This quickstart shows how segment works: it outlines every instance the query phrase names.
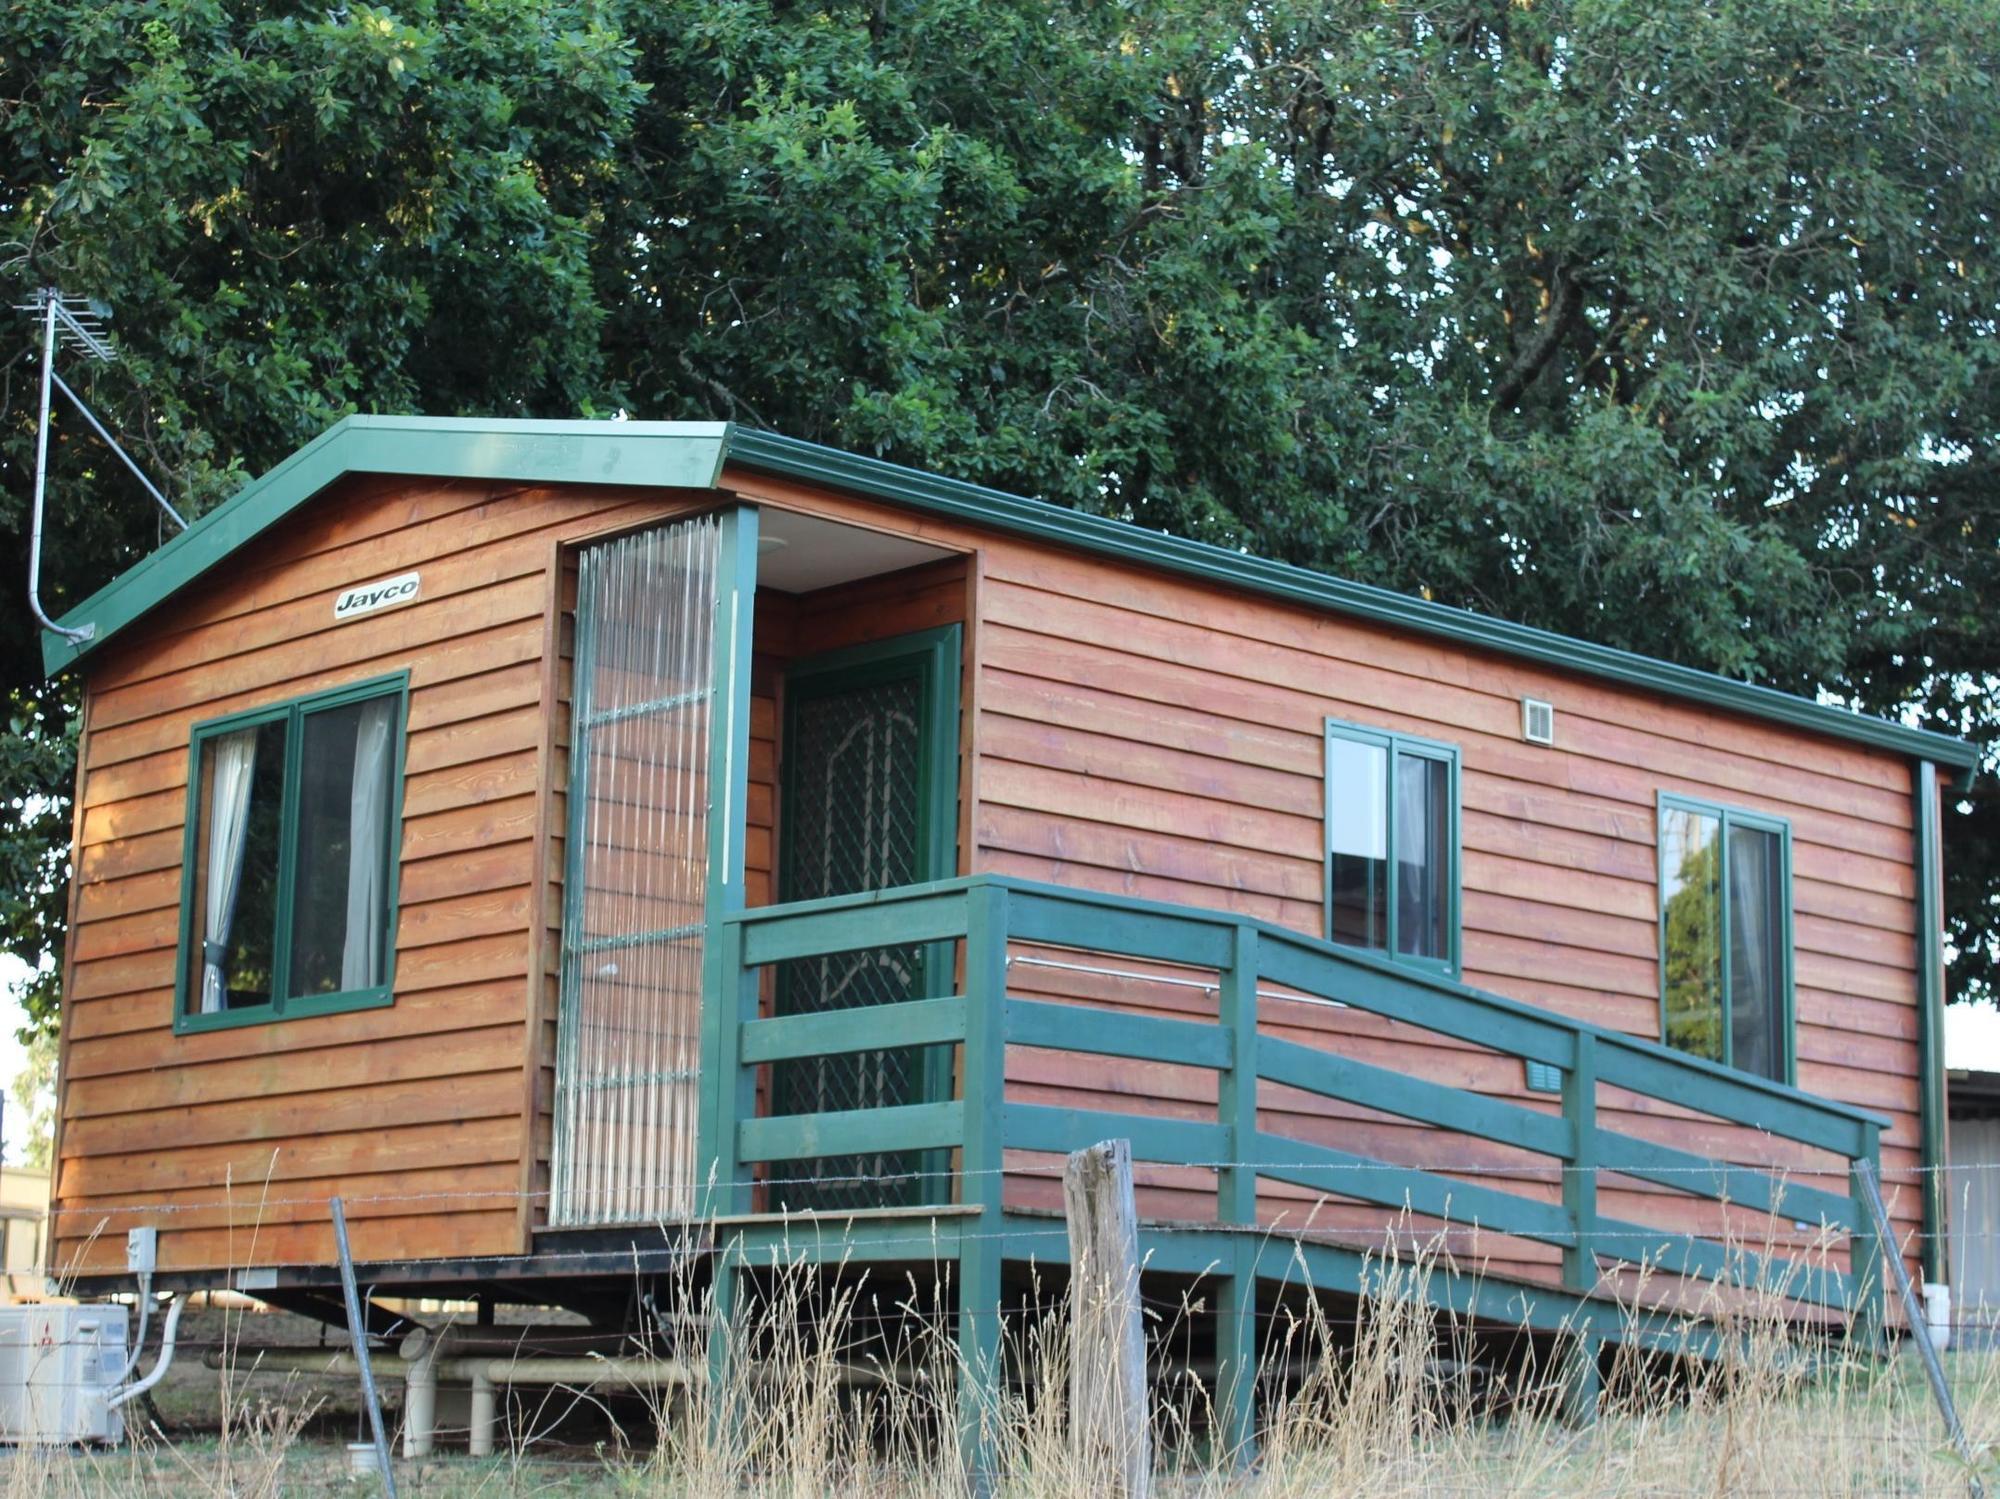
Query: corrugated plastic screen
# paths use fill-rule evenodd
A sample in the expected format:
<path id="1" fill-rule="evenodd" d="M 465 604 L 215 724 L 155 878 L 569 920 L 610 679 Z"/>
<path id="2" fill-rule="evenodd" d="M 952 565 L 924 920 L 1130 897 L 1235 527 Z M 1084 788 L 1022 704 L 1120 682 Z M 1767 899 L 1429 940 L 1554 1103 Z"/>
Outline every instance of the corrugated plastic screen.
<path id="1" fill-rule="evenodd" d="M 686 1217 L 692 1206 L 707 864 L 708 767 L 714 663 L 713 630 L 721 525 L 705 516 L 594 546 L 579 558 L 552 1183 L 551 1223 L 561 1226 L 624 1224 Z"/>

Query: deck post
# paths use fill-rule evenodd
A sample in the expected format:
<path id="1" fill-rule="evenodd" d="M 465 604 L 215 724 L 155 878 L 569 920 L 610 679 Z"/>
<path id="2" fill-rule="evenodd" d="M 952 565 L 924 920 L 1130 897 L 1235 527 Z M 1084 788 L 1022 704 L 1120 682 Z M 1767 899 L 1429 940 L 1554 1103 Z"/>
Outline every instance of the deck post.
<path id="1" fill-rule="evenodd" d="M 707 876 L 696 1141 L 693 1193 L 699 1218 L 740 1211 L 749 1194 L 739 1182 L 736 1129 L 743 1099 L 750 1096 L 736 1061 L 746 977 L 741 966 L 742 932 L 723 918 L 742 909 L 745 901 L 750 699 L 759 513 L 755 506 L 738 505 L 722 513 L 716 590 L 707 781 Z"/>
<path id="2" fill-rule="evenodd" d="M 960 1219 L 957 1266 L 960 1448 L 968 1483 L 975 1494 L 991 1494 L 997 1479 L 996 1464 L 1004 1388 L 1000 1299 L 1004 1253 L 1002 1150 L 1008 921 L 1006 889 L 995 885 L 975 885 L 968 893 L 965 969 L 966 1029 L 963 1056 L 964 1141 L 961 1154 L 960 1202 L 979 1211 Z"/>
<path id="3" fill-rule="evenodd" d="M 1216 1296 L 1217 1436 L 1221 1456 L 1233 1465 L 1248 1466 L 1256 1456 L 1255 1401 L 1257 1346 L 1256 1257 L 1253 1231 L 1257 1222 L 1257 1044 L 1258 930 L 1240 923 L 1235 930 L 1231 965 L 1221 975 L 1218 1018 L 1228 1042 L 1229 1066 L 1218 1073 L 1218 1122 L 1228 1131 L 1230 1164 L 1218 1170 L 1218 1221 L 1239 1231 L 1232 1237 L 1230 1262 L 1219 1270 Z"/>
<path id="4" fill-rule="evenodd" d="M 754 1106 L 754 1082 L 739 1063 L 741 1023 L 755 1014 L 756 976 L 743 968 L 744 928 L 723 918 L 743 909 L 745 898 L 752 647 L 760 511 L 740 504 L 722 513 L 716 588 L 708 755 L 707 878 L 696 1137 L 691 1192 L 696 1218 L 708 1220 L 714 1240 L 707 1356 L 711 1441 L 721 1442 L 730 1434 L 733 1328 L 739 1308 L 739 1272 L 732 1263 L 735 1236 L 715 1219 L 747 1209 L 751 1200 L 739 1155 L 738 1123 Z"/>
<path id="5" fill-rule="evenodd" d="M 1598 1183 L 1596 1038 L 1589 1030 L 1576 1033 L 1573 1066 L 1563 1075 L 1562 1112 L 1571 1129 L 1571 1154 L 1564 1164 L 1562 1198 L 1569 1220 L 1571 1237 L 1561 1256 L 1564 1287 L 1584 1297 L 1595 1291 L 1598 1277 L 1595 1240 Z M 1567 1416 L 1575 1423 L 1583 1426 L 1595 1420 L 1601 1394 L 1600 1354 L 1602 1345 L 1587 1308 L 1579 1314 L 1581 1322 L 1569 1339 L 1565 1384 Z"/>
<path id="6" fill-rule="evenodd" d="M 754 1071 L 741 1063 L 742 1025 L 757 1016 L 758 989 L 755 971 L 744 968 L 745 930 L 739 922 L 711 922 L 708 961 L 712 970 L 710 1000 L 704 1006 L 704 1066 L 713 1070 L 702 1090 L 710 1103 L 707 1137 L 699 1157 L 706 1175 L 695 1184 L 697 1201 L 706 1204 L 702 1216 L 711 1219 L 749 1211 L 752 1202 L 750 1182 L 740 1155 L 739 1124 L 755 1111 Z"/>
<path id="7" fill-rule="evenodd" d="M 741 1306 L 741 1273 L 734 1262 L 739 1249 L 730 1237 L 720 1237 L 713 1259 L 706 1355 L 707 1393 L 707 1416 L 710 1445 L 727 1453 L 735 1434 L 734 1412 L 736 1372 L 732 1365 L 737 1342 L 735 1330 Z M 733 1459 L 725 1454 L 725 1472 Z"/>
<path id="8" fill-rule="evenodd" d="M 1586 1030 L 1576 1034 L 1573 1064 L 1562 1080 L 1562 1110 L 1571 1132 L 1571 1153 L 1563 1171 L 1563 1203 L 1570 1220 L 1571 1237 L 1562 1254 L 1564 1284 L 1569 1290 L 1586 1295 L 1596 1288 L 1597 1274 L 1594 1238 L 1597 1216 L 1597 1076 L 1596 1037 Z"/>
<path id="9" fill-rule="evenodd" d="M 1899 1252 L 1895 1244 L 1886 1245 L 1874 1225 L 1867 1176 L 1860 1168 L 1864 1161 L 1879 1176 L 1880 1126 L 1872 1122 L 1860 1123 L 1861 1144 L 1850 1170 L 1853 1223 L 1850 1233 L 1850 1274 L 1849 1339 L 1870 1354 L 1881 1350 L 1886 1277 L 1886 1254 Z"/>
<path id="10" fill-rule="evenodd" d="M 703 1090 L 705 1100 L 713 1100 L 709 1141 L 699 1161 L 706 1157 L 707 1178 L 695 1184 L 695 1198 L 713 1234 L 713 1265 L 707 1355 L 712 1440 L 721 1443 L 727 1436 L 732 1375 L 730 1354 L 740 1297 L 740 1272 L 732 1261 L 738 1251 L 735 1232 L 719 1219 L 748 1209 L 751 1194 L 739 1152 L 738 1124 L 754 1107 L 754 1079 L 740 1063 L 741 1024 L 754 1016 L 757 993 L 754 971 L 743 968 L 744 930 L 739 922 L 711 922 L 709 927 L 710 1003 L 704 1004 L 704 1061 L 714 1071 Z"/>
<path id="11" fill-rule="evenodd" d="M 1605 1339 L 1595 1330 L 1591 1312 L 1580 1313 L 1579 1328 L 1565 1339 L 1564 1356 L 1568 1364 L 1562 1374 L 1563 1415 L 1570 1424 L 1581 1427 L 1590 1426 L 1597 1420 L 1603 1391 L 1601 1356 Z"/>

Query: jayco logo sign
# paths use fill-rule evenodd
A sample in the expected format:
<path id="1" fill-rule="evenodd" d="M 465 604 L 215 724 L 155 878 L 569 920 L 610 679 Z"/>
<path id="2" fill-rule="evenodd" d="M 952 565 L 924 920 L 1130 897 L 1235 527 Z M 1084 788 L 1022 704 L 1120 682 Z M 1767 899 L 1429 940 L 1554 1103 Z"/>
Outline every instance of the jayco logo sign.
<path id="1" fill-rule="evenodd" d="M 334 617 L 337 622 L 379 609 L 407 603 L 416 599 L 419 592 L 420 573 L 411 572 L 393 578 L 347 589 L 337 597 L 334 606 Z"/>

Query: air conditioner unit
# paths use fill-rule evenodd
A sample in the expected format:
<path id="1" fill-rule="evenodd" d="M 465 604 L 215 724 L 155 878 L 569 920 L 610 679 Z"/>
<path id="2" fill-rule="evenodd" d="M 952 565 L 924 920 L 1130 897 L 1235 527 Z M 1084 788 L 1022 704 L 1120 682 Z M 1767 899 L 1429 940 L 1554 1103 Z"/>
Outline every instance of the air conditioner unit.
<path id="1" fill-rule="evenodd" d="M 123 1436 L 123 1414 L 106 1406 L 126 1362 L 128 1308 L 117 1304 L 47 1304 L 0 1306 L 0 1442 L 28 1444 L 119 1443 Z"/>

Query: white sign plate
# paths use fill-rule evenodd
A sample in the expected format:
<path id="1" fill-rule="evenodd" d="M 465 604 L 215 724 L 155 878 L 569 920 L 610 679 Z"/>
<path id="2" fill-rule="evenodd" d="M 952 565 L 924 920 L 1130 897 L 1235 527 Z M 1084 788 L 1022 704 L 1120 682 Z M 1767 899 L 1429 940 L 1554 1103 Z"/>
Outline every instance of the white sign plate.
<path id="1" fill-rule="evenodd" d="M 392 578 L 346 589 L 337 596 L 334 605 L 334 619 L 339 622 L 379 609 L 410 603 L 419 596 L 420 574 L 413 571 Z"/>

